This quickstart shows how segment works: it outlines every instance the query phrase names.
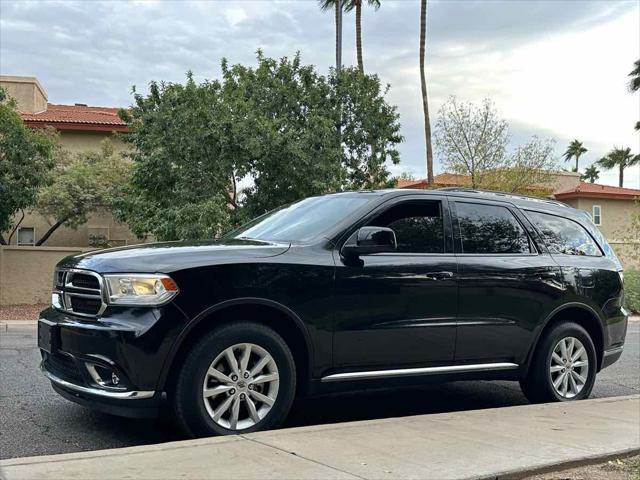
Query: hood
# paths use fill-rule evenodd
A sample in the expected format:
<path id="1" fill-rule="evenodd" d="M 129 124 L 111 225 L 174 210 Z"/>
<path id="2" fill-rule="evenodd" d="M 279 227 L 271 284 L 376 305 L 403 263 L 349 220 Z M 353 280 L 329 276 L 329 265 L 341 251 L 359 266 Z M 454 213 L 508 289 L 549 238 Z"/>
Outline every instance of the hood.
<path id="1" fill-rule="evenodd" d="M 118 273 L 136 272 L 147 273 L 169 273 L 187 268 L 228 263 L 250 262 L 256 259 L 277 256 L 287 251 L 290 245 L 286 243 L 276 243 L 245 239 L 229 239 L 231 240 L 186 242 L 187 241 L 154 243 L 137 245 L 103 250 L 98 250 L 67 257 L 57 265 L 64 268 L 79 268 L 91 270 L 101 273 L 113 272 Z"/>

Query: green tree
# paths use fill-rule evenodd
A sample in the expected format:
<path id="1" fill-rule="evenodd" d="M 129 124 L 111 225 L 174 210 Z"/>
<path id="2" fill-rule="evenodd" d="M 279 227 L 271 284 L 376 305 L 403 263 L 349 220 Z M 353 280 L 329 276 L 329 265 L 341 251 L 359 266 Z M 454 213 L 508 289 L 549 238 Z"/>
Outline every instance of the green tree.
<path id="1" fill-rule="evenodd" d="M 428 185 L 433 185 L 433 156 L 432 149 L 431 126 L 429 111 L 427 89 L 425 71 L 425 56 L 427 9 L 427 0 L 421 0 L 420 25 L 419 53 L 420 59 L 419 61 L 420 65 L 421 89 L 423 107 L 424 121 L 427 171 L 427 181 Z"/>
<path id="2" fill-rule="evenodd" d="M 556 168 L 556 163 L 554 157 L 554 141 L 546 141 L 534 136 L 530 141 L 518 147 L 511 153 L 506 155 L 497 167 L 482 173 L 480 187 L 493 190 L 545 197 L 552 193 L 552 173 Z"/>
<path id="3" fill-rule="evenodd" d="M 60 226 L 75 228 L 87 222 L 88 216 L 100 208 L 111 209 L 114 202 L 121 194 L 122 185 L 126 183 L 129 173 L 129 163 L 119 155 L 114 153 L 113 147 L 109 139 L 102 142 L 100 150 L 73 154 L 66 152 L 61 155 L 50 175 L 50 182 L 38 192 L 36 210 L 50 220 L 50 227 L 35 245 L 43 245 Z"/>
<path id="4" fill-rule="evenodd" d="M 597 162 L 601 167 L 608 169 L 619 168 L 619 187 L 623 187 L 624 181 L 624 170 L 629 167 L 633 166 L 640 163 L 640 155 L 633 155 L 630 148 L 614 148 L 604 157 Z"/>
<path id="5" fill-rule="evenodd" d="M 340 126 L 342 146 L 342 165 L 346 170 L 346 180 L 341 187 L 345 189 L 365 189 L 389 187 L 394 183 L 386 166 L 389 162 L 397 165 L 401 160 L 396 145 L 403 141 L 400 131 L 399 115 L 395 106 L 391 106 L 384 99 L 389 90 L 389 85 L 382 86 L 378 75 L 362 75 L 356 68 L 348 68 L 341 71 L 339 83 L 335 73 L 330 78 L 330 82 L 338 97 L 337 103 L 341 109 L 341 121 Z"/>
<path id="6" fill-rule="evenodd" d="M 237 207 L 235 181 L 243 176 L 248 169 L 238 141 L 239 127 L 233 124 L 229 108 L 225 105 L 220 82 L 211 80 L 198 85 L 189 72 L 185 85 L 151 82 L 147 96 L 134 92 L 134 104 L 130 110 L 121 112 L 121 116 L 129 125 L 129 132 L 122 137 L 133 147 L 128 156 L 133 163 L 131 177 L 121 198 L 115 204 L 115 213 L 118 219 L 126 221 L 133 232 L 140 237 L 150 233 L 160 240 L 173 240 L 183 238 L 210 238 L 228 227 L 232 210 Z"/>
<path id="7" fill-rule="evenodd" d="M 135 103 L 130 111 L 122 115 L 131 128 L 125 138 L 132 146 L 133 173 L 125 194 L 116 211 L 119 218 L 127 221 L 136 235 L 151 233 L 160 239 L 210 238 L 220 234 L 232 224 L 304 197 L 343 189 L 387 185 L 389 181 L 388 163 L 400 160 L 395 145 L 402 140 L 396 109 L 385 102 L 385 91 L 376 76 L 361 75 L 356 68 L 345 69 L 338 75 L 334 70 L 328 78 L 318 74 L 313 66 L 301 64 L 299 56 L 277 60 L 265 57 L 258 51 L 256 68 L 239 65 L 230 66 L 223 59 L 221 80 L 196 84 L 190 74 L 185 85 L 152 82 L 148 96 L 134 94 Z M 236 186 L 241 179 L 246 186 L 241 192 Z"/>
<path id="8" fill-rule="evenodd" d="M 259 215 L 276 207 L 309 196 L 337 190 L 343 185 L 345 178 L 341 153 L 338 147 L 336 128 L 338 121 L 330 82 L 316 72 L 312 65 L 301 65 L 299 54 L 291 60 L 286 58 L 279 60 L 264 57 L 259 51 L 257 68 L 251 68 L 241 65 L 228 66 L 223 62 L 224 102 L 239 134 L 233 136 L 234 147 L 238 150 L 237 159 L 246 165 L 254 184 L 244 190 L 245 217 Z"/>
<path id="9" fill-rule="evenodd" d="M 57 135 L 52 129 L 40 130 L 27 128 L 15 109 L 16 105 L 14 101 L 8 98 L 4 90 L 0 88 L 0 244 L 6 244 L 10 239 L 14 225 L 14 218 L 15 214 L 31 206 L 35 203 L 38 190 L 46 184 L 49 170 L 54 167 L 54 159 L 57 142 Z M 9 238 L 5 239 L 3 232 L 9 232 Z"/>
<path id="10" fill-rule="evenodd" d="M 376 11 L 380 6 L 380 0 L 344 0 L 344 8 L 347 13 L 355 9 L 355 20 L 356 42 L 357 62 L 358 70 L 362 73 L 364 73 L 362 46 L 362 6 L 365 1 L 368 5 L 373 6 Z"/>
<path id="11" fill-rule="evenodd" d="M 600 172 L 595 164 L 589 166 L 581 176 L 581 180 L 586 180 L 590 182 L 591 183 L 595 183 L 596 180 L 598 180 Z"/>
<path id="12" fill-rule="evenodd" d="M 579 160 L 580 156 L 588 151 L 583 145 L 581 141 L 575 140 L 570 143 L 570 144 L 564 154 L 565 161 L 569 161 L 573 158 L 575 158 L 576 165 L 574 171 L 577 172 L 579 171 Z"/>

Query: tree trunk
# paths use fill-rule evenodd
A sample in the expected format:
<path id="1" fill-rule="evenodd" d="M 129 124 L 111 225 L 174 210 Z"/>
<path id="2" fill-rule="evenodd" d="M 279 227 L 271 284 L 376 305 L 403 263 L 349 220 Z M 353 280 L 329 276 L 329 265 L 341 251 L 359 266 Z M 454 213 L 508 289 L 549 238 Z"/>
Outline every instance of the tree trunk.
<path id="1" fill-rule="evenodd" d="M 619 187 L 623 188 L 624 176 L 624 167 L 623 165 L 619 165 Z"/>
<path id="2" fill-rule="evenodd" d="M 64 222 L 68 220 L 68 218 L 65 218 L 58 221 L 48 229 L 48 230 L 43 237 L 41 237 L 35 245 L 40 246 L 45 243 L 48 239 Z"/>
<path id="3" fill-rule="evenodd" d="M 342 62 L 342 0 L 335 0 L 335 15 L 336 37 L 336 69 L 338 72 L 341 70 Z"/>
<path id="4" fill-rule="evenodd" d="M 358 68 L 361 73 L 364 73 L 363 61 L 362 46 L 362 29 L 361 25 L 362 9 L 362 0 L 356 0 L 356 38 L 357 58 Z"/>
<path id="5" fill-rule="evenodd" d="M 433 186 L 433 160 L 431 136 L 431 128 L 430 123 L 426 83 L 425 72 L 425 53 L 427 0 L 421 0 L 420 33 L 420 64 L 421 86 L 423 104 L 425 136 L 427 164 L 427 185 Z"/>
<path id="6" fill-rule="evenodd" d="M 25 217 L 25 213 L 24 210 L 21 210 L 21 217 L 19 221 L 16 224 L 10 233 L 7 239 L 7 244 L 10 244 L 13 236 L 21 224 Z"/>
<path id="7" fill-rule="evenodd" d="M 578 172 L 579 172 L 579 157 L 578 155 L 574 158 L 576 158 L 576 164 L 575 171 Z"/>

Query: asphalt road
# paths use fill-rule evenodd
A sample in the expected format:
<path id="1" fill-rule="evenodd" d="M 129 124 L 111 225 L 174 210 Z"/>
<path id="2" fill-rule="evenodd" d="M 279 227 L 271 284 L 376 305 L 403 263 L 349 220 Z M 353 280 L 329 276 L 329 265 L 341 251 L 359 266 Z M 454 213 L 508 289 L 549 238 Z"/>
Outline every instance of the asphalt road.
<path id="1" fill-rule="evenodd" d="M 37 370 L 40 355 L 36 347 L 36 326 L 11 325 L 7 331 L 0 331 L 0 459 L 122 447 L 178 440 L 182 439 L 180 433 L 163 421 L 126 419 L 90 411 L 65 400 L 53 392 L 48 381 L 43 378 Z M 407 389 L 362 392 L 327 396 L 301 401 L 295 404 L 285 426 L 298 426 L 443 412 L 518 405 L 527 403 L 515 382 L 458 382 Z M 625 350 L 619 361 L 599 374 L 591 398 L 640 394 L 640 321 L 633 321 L 629 325 Z"/>

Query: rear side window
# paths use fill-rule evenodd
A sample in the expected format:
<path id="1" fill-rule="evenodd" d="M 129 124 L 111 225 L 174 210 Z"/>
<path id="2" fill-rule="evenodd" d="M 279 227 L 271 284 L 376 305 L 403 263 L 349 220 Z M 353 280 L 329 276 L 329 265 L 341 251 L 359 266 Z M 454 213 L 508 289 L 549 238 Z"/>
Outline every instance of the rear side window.
<path id="1" fill-rule="evenodd" d="M 595 241 L 581 225 L 571 220 L 553 215 L 528 211 L 527 215 L 540 232 L 548 248 L 551 253 L 584 256 L 603 256 Z"/>
<path id="2" fill-rule="evenodd" d="M 531 252 L 529 239 L 523 228 L 511 212 L 506 207 L 456 202 L 456 208 L 462 244 L 462 252 L 470 254 L 515 254 Z"/>

